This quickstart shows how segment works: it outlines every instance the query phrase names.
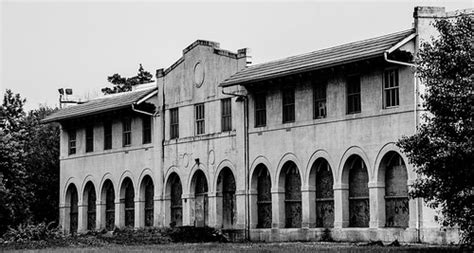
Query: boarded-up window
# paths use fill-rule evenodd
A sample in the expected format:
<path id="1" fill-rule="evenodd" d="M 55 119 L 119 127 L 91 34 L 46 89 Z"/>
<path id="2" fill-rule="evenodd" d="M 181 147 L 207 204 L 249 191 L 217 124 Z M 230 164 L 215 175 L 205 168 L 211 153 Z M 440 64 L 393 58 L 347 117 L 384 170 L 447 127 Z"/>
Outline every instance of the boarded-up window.
<path id="1" fill-rule="evenodd" d="M 145 201 L 144 205 L 145 215 L 145 226 L 153 226 L 153 221 L 154 199 L 153 201 L 154 195 L 154 186 L 152 181 L 150 177 L 146 177 L 145 180 Z"/>
<path id="2" fill-rule="evenodd" d="M 208 190 L 207 181 L 203 172 L 198 170 L 195 175 L 195 226 L 200 227 L 206 226 L 208 221 Z"/>
<path id="3" fill-rule="evenodd" d="M 404 163 L 401 157 L 397 153 L 387 155 L 388 159 L 385 169 L 385 199 L 386 221 L 386 227 L 408 227 L 409 217 L 408 197 L 407 176 L 407 171 Z"/>
<path id="4" fill-rule="evenodd" d="M 76 187 L 72 184 L 69 188 L 70 202 L 70 218 L 70 231 L 73 235 L 77 232 L 78 224 L 78 195 Z"/>
<path id="5" fill-rule="evenodd" d="M 89 182 L 86 187 L 87 195 L 87 229 L 89 230 L 93 230 L 95 229 L 96 221 L 96 196 L 95 189 L 92 183 L 90 182 Z"/>
<path id="6" fill-rule="evenodd" d="M 106 222 L 106 229 L 110 231 L 114 230 L 115 222 L 115 195 L 113 187 L 111 182 L 107 180 L 104 186 L 106 193 L 106 206 L 105 210 Z"/>
<path id="7" fill-rule="evenodd" d="M 368 176 L 366 167 L 363 161 L 360 157 L 353 157 L 351 166 L 349 172 L 349 227 L 369 227 L 369 199 L 368 180 Z"/>
<path id="8" fill-rule="evenodd" d="M 218 191 L 222 191 L 222 224 L 224 228 L 232 228 L 236 221 L 236 208 L 235 189 L 236 191 L 235 181 L 234 177 L 230 169 L 226 167 L 220 172 L 218 179 Z"/>
<path id="9" fill-rule="evenodd" d="M 291 228 L 297 228 L 301 227 L 302 219 L 302 213 L 301 190 L 301 181 L 299 172 L 297 166 L 292 162 L 288 162 L 284 167 L 283 171 L 285 174 L 285 214 L 286 226 L 284 227 Z"/>
<path id="10" fill-rule="evenodd" d="M 125 211 L 125 226 L 129 227 L 133 227 L 134 225 L 134 205 L 135 207 L 134 200 L 134 189 L 132 183 L 130 179 L 126 179 L 125 181 L 124 179 L 125 193 L 124 205 Z"/>
<path id="11" fill-rule="evenodd" d="M 333 227 L 334 223 L 334 201 L 333 182 L 333 178 L 331 170 L 327 162 L 327 161 L 320 159 L 316 162 L 318 162 L 316 177 L 316 227 L 324 227 L 326 228 Z"/>
<path id="12" fill-rule="evenodd" d="M 181 226 L 182 224 L 182 197 L 181 199 L 182 191 L 182 186 L 179 177 L 175 174 L 174 174 L 170 177 L 171 191 L 171 211 L 171 226 Z"/>
<path id="13" fill-rule="evenodd" d="M 271 179 L 267 168 L 263 165 L 259 165 L 257 168 L 257 207 L 258 219 L 257 228 L 271 228 L 272 222 L 272 218 L 271 185 Z"/>

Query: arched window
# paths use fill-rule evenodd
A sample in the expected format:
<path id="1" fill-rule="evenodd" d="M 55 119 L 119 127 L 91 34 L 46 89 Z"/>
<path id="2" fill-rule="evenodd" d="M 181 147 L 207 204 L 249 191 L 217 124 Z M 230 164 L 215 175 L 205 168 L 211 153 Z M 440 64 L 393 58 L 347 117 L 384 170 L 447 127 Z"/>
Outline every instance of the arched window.
<path id="1" fill-rule="evenodd" d="M 95 188 L 92 182 L 89 181 L 86 185 L 84 192 L 84 202 L 86 202 L 87 206 L 87 221 L 86 219 L 87 225 L 86 223 L 87 230 L 95 230 L 96 224 L 96 195 Z"/>
<path id="2" fill-rule="evenodd" d="M 409 217 L 409 209 L 407 179 L 408 179 L 406 167 L 401 156 L 395 152 L 390 152 L 383 157 L 381 165 L 385 168 L 385 197 L 386 227 L 408 227 Z"/>
<path id="3" fill-rule="evenodd" d="M 144 225 L 147 227 L 153 226 L 153 222 L 154 216 L 153 214 L 154 210 L 154 185 L 152 180 L 150 176 L 145 176 L 142 181 L 142 184 L 140 192 L 141 196 L 141 200 L 144 201 Z"/>
<path id="4" fill-rule="evenodd" d="M 105 226 L 107 230 L 111 231 L 114 229 L 115 225 L 115 197 L 114 188 L 112 182 L 108 179 L 104 184 L 102 192 L 103 199 L 105 199 Z"/>
<path id="5" fill-rule="evenodd" d="M 206 226 L 208 222 L 208 189 L 207 180 L 204 174 L 200 169 L 195 174 L 193 178 L 195 195 L 195 227 L 201 227 Z"/>
<path id="6" fill-rule="evenodd" d="M 171 203 L 170 203 L 171 225 L 172 226 L 181 226 L 182 224 L 182 187 L 181 182 L 179 176 L 175 173 L 173 173 L 170 177 L 169 181 L 170 187 Z"/>
<path id="7" fill-rule="evenodd" d="M 271 184 L 271 179 L 270 175 L 266 166 L 261 164 L 256 167 L 254 174 L 257 178 L 256 177 L 257 185 L 257 214 L 258 218 L 257 223 L 257 228 L 271 228 L 272 222 L 272 207 Z"/>
<path id="8" fill-rule="evenodd" d="M 133 184 L 130 178 L 125 178 L 122 184 L 122 189 L 121 194 L 125 194 L 122 196 L 121 201 L 124 201 L 125 225 L 127 227 L 134 227 L 135 208 L 134 197 L 134 189 Z"/>
<path id="9" fill-rule="evenodd" d="M 334 200 L 333 181 L 333 177 L 331 169 L 329 165 L 326 160 L 320 158 L 315 162 L 316 176 L 316 227 L 322 227 L 329 228 L 334 226 Z"/>
<path id="10" fill-rule="evenodd" d="M 232 228 L 236 221 L 236 207 L 235 190 L 236 192 L 235 180 L 231 170 L 229 168 L 225 167 L 219 174 L 217 182 L 217 194 L 219 203 L 218 204 L 218 209 L 217 211 L 221 213 L 222 217 L 222 228 Z"/>
<path id="11" fill-rule="evenodd" d="M 71 234 L 73 234 L 77 233 L 78 223 L 78 194 L 76 186 L 72 183 L 68 188 L 66 195 L 67 195 L 66 198 L 69 199 L 69 230 Z"/>
<path id="12" fill-rule="evenodd" d="M 301 180 L 299 171 L 296 165 L 292 162 L 287 162 L 283 167 L 282 172 L 282 176 L 284 176 L 285 194 L 285 218 L 286 228 L 297 228 L 301 227 L 302 221 L 302 212 L 301 189 Z"/>
<path id="13" fill-rule="evenodd" d="M 354 156 L 350 157 L 347 162 L 349 166 L 349 227 L 368 227 L 369 225 L 370 213 L 369 200 L 368 179 L 368 175 L 366 166 L 362 159 L 358 156 Z"/>

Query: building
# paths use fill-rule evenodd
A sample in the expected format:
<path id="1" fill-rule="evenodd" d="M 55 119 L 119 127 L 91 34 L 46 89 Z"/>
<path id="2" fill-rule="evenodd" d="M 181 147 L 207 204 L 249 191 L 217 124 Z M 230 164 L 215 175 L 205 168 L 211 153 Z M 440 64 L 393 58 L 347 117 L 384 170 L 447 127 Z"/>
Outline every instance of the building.
<path id="1" fill-rule="evenodd" d="M 249 49 L 241 49 L 236 53 L 221 49 L 218 43 L 199 40 L 184 49 L 182 57 L 167 69 L 158 69 L 156 73 L 157 83 L 139 86 L 132 92 L 110 95 L 63 109 L 48 117 L 44 122 L 59 122 L 61 126 L 60 221 L 64 229 L 70 232 L 119 227 L 170 226 L 210 226 L 230 231 L 237 236 L 264 241 L 319 240 L 328 230 L 334 240 L 353 241 L 371 240 L 438 243 L 454 242 L 459 239 L 455 228 L 442 228 L 438 225 L 436 212 L 424 205 L 422 199 L 408 199 L 408 186 L 416 177 L 413 168 L 394 143 L 402 136 L 413 134 L 420 120 L 423 85 L 414 75 L 412 60 L 421 42 L 436 33 L 429 23 L 436 17 L 450 17 L 460 13 L 448 13 L 437 7 L 416 7 L 414 28 L 263 64 L 250 65 Z"/>

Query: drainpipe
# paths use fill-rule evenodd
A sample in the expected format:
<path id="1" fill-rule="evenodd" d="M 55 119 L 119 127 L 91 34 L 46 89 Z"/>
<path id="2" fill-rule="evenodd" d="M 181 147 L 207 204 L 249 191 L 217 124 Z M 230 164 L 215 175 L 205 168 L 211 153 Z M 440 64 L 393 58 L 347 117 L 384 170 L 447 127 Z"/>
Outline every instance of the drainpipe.
<path id="1" fill-rule="evenodd" d="M 133 103 L 132 106 L 132 110 L 139 113 L 151 116 L 152 116 L 156 115 L 154 113 L 150 113 L 145 111 L 136 109 L 135 106 L 137 104 Z"/>
<path id="2" fill-rule="evenodd" d="M 388 59 L 388 52 L 389 54 L 388 50 L 384 52 L 384 57 L 385 61 L 389 62 L 390 63 L 402 65 L 412 67 L 416 66 L 413 64 L 399 61 Z"/>
<path id="3" fill-rule="evenodd" d="M 248 111 L 248 96 L 244 95 L 232 93 L 226 93 L 222 87 L 221 93 L 225 95 L 229 95 L 234 96 L 240 99 L 244 102 L 244 166 L 245 188 L 245 213 L 246 211 L 245 220 L 245 236 L 246 240 L 250 240 L 250 213 L 249 206 L 250 208 L 249 197 L 249 139 L 248 130 L 249 126 Z"/>

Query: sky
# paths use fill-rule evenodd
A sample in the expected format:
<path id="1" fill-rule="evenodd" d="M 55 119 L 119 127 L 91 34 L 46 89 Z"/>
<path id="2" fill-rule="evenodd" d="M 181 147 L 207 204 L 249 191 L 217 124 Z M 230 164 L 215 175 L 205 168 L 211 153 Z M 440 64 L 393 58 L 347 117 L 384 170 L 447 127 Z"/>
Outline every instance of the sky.
<path id="1" fill-rule="evenodd" d="M 414 6 L 444 6 L 449 11 L 460 9 L 473 8 L 472 1 L 459 0 L 449 1 L 419 0 L 407 1 L 276 1 L 221 1 L 217 2 L 191 1 L 105 1 L 24 1 L 0 0 L 0 89 L 2 94 L 9 89 L 27 99 L 26 110 L 35 109 L 41 105 L 58 106 L 58 88 L 72 88 L 76 96 L 83 98 L 101 96 L 100 89 L 109 85 L 106 77 L 118 72 L 123 76 L 134 76 L 141 62 L 146 70 L 154 74 L 156 69 L 168 67 L 182 56 L 182 50 L 196 40 L 201 39 L 219 42 L 221 48 L 236 52 L 239 48 L 250 48 L 254 64 L 291 56 L 345 43 L 412 28 Z"/>

